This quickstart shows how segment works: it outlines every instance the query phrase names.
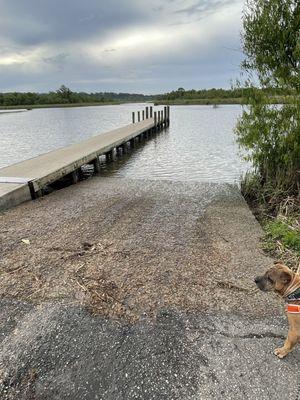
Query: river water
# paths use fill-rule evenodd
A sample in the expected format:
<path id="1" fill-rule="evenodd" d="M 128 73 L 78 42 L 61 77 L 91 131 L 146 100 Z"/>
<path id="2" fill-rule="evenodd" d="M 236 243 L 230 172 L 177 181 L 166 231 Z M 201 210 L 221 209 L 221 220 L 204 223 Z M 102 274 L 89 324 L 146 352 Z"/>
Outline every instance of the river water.
<path id="1" fill-rule="evenodd" d="M 221 105 L 216 108 L 209 106 L 171 106 L 171 127 L 139 146 L 120 160 L 109 165 L 103 164 L 103 174 L 112 176 L 149 179 L 161 179 L 187 181 L 238 182 L 240 177 L 248 167 L 240 158 L 233 130 L 237 120 L 241 113 L 241 107 L 237 105 Z M 17 113 L 0 113 L 0 168 L 73 143 L 78 142 L 87 138 L 122 126 L 131 122 L 131 112 L 140 110 L 146 105 L 142 104 L 125 104 L 127 105 L 65 108 L 38 109 Z"/>

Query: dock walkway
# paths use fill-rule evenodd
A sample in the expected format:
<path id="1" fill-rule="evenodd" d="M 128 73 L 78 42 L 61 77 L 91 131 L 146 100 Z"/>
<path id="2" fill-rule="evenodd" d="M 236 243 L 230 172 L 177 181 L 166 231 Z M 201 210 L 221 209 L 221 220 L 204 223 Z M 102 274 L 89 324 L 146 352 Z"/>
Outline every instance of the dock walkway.
<path id="1" fill-rule="evenodd" d="M 105 154 L 108 159 L 112 158 L 114 149 L 118 150 L 128 142 L 134 147 L 134 140 L 141 135 L 162 129 L 169 122 L 167 106 L 163 111 L 154 112 L 154 116 L 152 118 L 152 107 L 150 107 L 150 117 L 148 117 L 148 107 L 146 107 L 146 118 L 139 122 L 140 116 L 140 112 L 138 112 L 138 122 L 135 122 L 135 117 L 133 112 L 133 123 L 123 127 L 92 137 L 84 141 L 72 145 L 68 147 L 58 149 L 31 159 L 0 169 L 0 211 L 10 208 L 23 202 L 40 196 L 44 187 L 70 174 L 73 174 L 72 178 L 75 184 L 78 179 L 77 172 L 82 165 L 92 163 L 97 173 L 100 168 L 99 157 Z"/>

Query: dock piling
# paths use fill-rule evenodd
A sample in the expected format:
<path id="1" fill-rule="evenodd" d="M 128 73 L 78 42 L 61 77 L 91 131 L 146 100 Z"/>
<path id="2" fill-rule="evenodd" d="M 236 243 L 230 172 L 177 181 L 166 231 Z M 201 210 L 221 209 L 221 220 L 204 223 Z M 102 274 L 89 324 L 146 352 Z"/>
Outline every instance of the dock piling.
<path id="1" fill-rule="evenodd" d="M 150 118 L 154 117 L 153 116 L 153 108 L 154 107 L 150 106 Z"/>
<path id="2" fill-rule="evenodd" d="M 149 117 L 149 107 L 147 107 L 145 108 L 146 112 L 146 119 L 150 118 Z"/>
<path id="3" fill-rule="evenodd" d="M 164 126 L 168 125 L 167 124 L 167 106 L 164 106 L 164 112 L 163 110 L 164 114 Z"/>
<path id="4" fill-rule="evenodd" d="M 135 143 L 134 138 L 129 141 L 131 149 L 132 148 L 136 147 L 135 146 Z"/>
<path id="5" fill-rule="evenodd" d="M 135 121 L 135 112 L 132 112 L 132 122 L 134 125 Z"/>
<path id="6" fill-rule="evenodd" d="M 122 154 L 126 154 L 127 152 L 127 143 L 123 143 L 120 147 L 122 148 Z"/>
<path id="7" fill-rule="evenodd" d="M 97 173 L 99 173 L 101 169 L 99 157 L 98 157 L 94 159 L 92 163 L 93 163 L 94 168 L 94 172 Z"/>
<path id="8" fill-rule="evenodd" d="M 112 162 L 113 160 L 113 149 L 111 150 L 106 153 L 105 154 L 106 158 L 106 162 Z"/>
<path id="9" fill-rule="evenodd" d="M 142 120 L 146 119 L 145 118 L 145 112 L 146 111 L 142 110 Z"/>
<path id="10" fill-rule="evenodd" d="M 140 122 L 140 111 L 137 112 L 138 116 L 138 122 Z"/>
<path id="11" fill-rule="evenodd" d="M 76 184 L 77 183 L 79 179 L 78 172 L 79 171 L 75 170 L 74 171 L 70 173 L 70 179 L 71 177 L 72 184 Z"/>

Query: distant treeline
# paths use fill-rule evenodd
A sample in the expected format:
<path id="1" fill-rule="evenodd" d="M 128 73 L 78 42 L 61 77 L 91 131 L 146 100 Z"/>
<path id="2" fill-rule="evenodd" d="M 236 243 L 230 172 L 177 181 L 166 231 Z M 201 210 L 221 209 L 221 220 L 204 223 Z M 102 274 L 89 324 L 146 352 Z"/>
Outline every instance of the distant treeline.
<path id="1" fill-rule="evenodd" d="M 48 93 L 20 92 L 16 92 L 0 93 L 0 106 L 16 106 L 27 105 L 66 104 L 89 103 L 127 102 L 143 102 L 152 100 L 154 96 L 139 94 L 124 93 L 102 92 L 92 93 L 78 92 L 74 92 L 65 86 L 63 85 L 56 91 L 52 91 Z"/>
<path id="2" fill-rule="evenodd" d="M 244 99 L 248 97 L 251 92 L 252 88 L 219 89 L 185 90 L 183 87 L 168 93 L 156 95 L 149 95 L 126 93 L 102 92 L 89 93 L 83 92 L 74 92 L 65 86 L 63 84 L 58 90 L 47 93 L 23 92 L 16 92 L 0 93 L 0 107 L 29 106 L 65 105 L 80 104 L 82 105 L 108 103 L 140 102 L 153 101 L 158 103 L 175 104 L 222 104 L 241 103 Z M 285 96 L 291 94 L 281 89 L 273 88 L 275 89 L 268 89 L 267 93 L 271 98 L 280 100 Z"/>
<path id="3" fill-rule="evenodd" d="M 235 99 L 248 98 L 250 93 L 254 89 L 248 88 L 222 89 L 212 88 L 213 89 L 191 90 L 185 90 L 184 88 L 180 88 L 175 91 L 170 92 L 159 96 L 159 100 L 180 100 L 201 99 L 205 100 L 222 99 Z M 270 96 L 285 96 L 291 94 L 286 92 L 288 91 L 278 88 L 271 88 L 273 89 L 263 90 L 263 91 Z"/>

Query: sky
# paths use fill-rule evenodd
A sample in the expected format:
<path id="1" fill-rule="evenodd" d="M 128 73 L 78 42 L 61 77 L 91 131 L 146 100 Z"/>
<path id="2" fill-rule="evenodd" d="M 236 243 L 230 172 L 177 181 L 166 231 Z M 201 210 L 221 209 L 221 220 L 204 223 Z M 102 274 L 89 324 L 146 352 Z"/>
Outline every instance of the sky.
<path id="1" fill-rule="evenodd" d="M 11 91 L 31 91 L 46 92 L 57 89 L 62 83 L 75 91 L 97 92 L 108 91 L 153 94 L 176 90 L 179 86 L 188 89 L 197 89 L 217 87 L 230 88 L 231 82 L 240 77 L 240 63 L 243 57 L 240 44 L 241 22 L 243 0 L 40 0 L 0 0 L 0 92 Z"/>

